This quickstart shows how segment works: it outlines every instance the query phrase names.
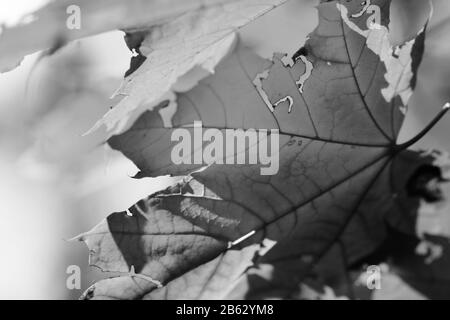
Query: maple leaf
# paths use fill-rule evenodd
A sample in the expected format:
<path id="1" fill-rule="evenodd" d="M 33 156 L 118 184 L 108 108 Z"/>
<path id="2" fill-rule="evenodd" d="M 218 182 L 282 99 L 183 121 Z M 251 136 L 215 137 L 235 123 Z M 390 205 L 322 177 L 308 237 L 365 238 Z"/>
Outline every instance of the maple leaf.
<path id="1" fill-rule="evenodd" d="M 398 145 L 396 140 L 409 99 L 414 89 L 425 41 L 425 28 L 413 39 L 394 49 L 389 44 L 389 0 L 371 1 L 324 1 L 318 6 L 319 24 L 303 47 L 292 58 L 276 53 L 272 60 L 263 59 L 230 36 L 206 60 L 219 56 L 213 63 L 214 75 L 194 72 L 188 86 L 176 91 L 172 86 L 162 86 L 169 96 L 151 94 L 151 83 L 138 81 L 149 77 L 145 63 L 135 71 L 129 95 L 116 113 L 124 118 L 118 129 L 113 124 L 110 128 L 121 132 L 135 116 L 142 114 L 129 130 L 110 139 L 109 144 L 130 158 L 141 170 L 140 176 L 186 175 L 184 181 L 137 203 L 127 211 L 111 215 L 91 231 L 79 237 L 91 249 L 90 262 L 105 271 L 124 273 L 122 276 L 98 282 L 85 293 L 85 298 L 142 299 L 224 298 L 256 268 L 269 268 L 270 286 L 283 277 L 296 287 L 314 271 L 323 276 L 340 267 L 345 270 L 367 258 L 383 244 L 391 227 L 399 227 L 392 221 L 404 215 L 389 213 L 394 206 L 391 179 L 397 180 L 396 166 L 411 154 L 406 150 L 426 133 L 429 128 L 406 143 Z M 261 175 L 262 165 L 172 164 L 171 152 L 175 146 L 170 134 L 179 127 L 194 132 L 193 121 L 202 121 L 205 127 L 222 132 L 228 129 L 276 130 L 280 134 L 279 171 L 274 176 Z M 413 167 L 430 159 L 414 153 Z M 148 105 L 143 106 L 141 94 L 150 97 Z M 430 126 L 437 122 L 448 109 L 447 105 Z M 195 158 L 203 148 L 198 148 L 187 156 Z M 231 154 L 224 154 L 221 160 L 224 164 Z M 251 147 L 239 152 L 255 152 Z M 138 110 L 132 118 L 128 112 Z M 262 139 L 257 144 L 268 143 Z M 399 183 L 400 188 L 408 185 Z"/>
<path id="2" fill-rule="evenodd" d="M 42 50 L 48 49 L 53 52 L 68 42 L 81 38 L 98 34 L 104 32 L 119 29 L 125 29 L 148 28 L 152 26 L 160 25 L 191 12 L 207 12 L 212 8 L 219 10 L 223 7 L 234 6 L 250 13 L 264 12 L 273 5 L 285 1 L 237 0 L 149 0 L 60 0 L 56 1 L 52 0 L 47 5 L 28 15 L 21 21 L 11 26 L 0 26 L 0 72 L 10 71 L 19 65 L 24 56 Z M 80 28 L 70 29 L 67 24 L 75 12 L 79 13 Z M 17 39 L 27 39 L 27 41 L 21 41 Z M 246 18 L 243 19 L 242 23 L 246 23 Z"/>

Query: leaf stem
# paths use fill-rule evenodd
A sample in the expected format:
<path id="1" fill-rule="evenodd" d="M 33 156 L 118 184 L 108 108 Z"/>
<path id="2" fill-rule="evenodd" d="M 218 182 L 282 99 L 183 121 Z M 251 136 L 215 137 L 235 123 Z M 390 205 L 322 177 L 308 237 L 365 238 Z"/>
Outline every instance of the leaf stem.
<path id="1" fill-rule="evenodd" d="M 413 138 L 405 143 L 399 144 L 395 146 L 395 151 L 398 152 L 406 149 L 413 145 L 423 138 L 443 117 L 450 109 L 450 102 L 447 102 L 437 116 L 418 134 Z"/>

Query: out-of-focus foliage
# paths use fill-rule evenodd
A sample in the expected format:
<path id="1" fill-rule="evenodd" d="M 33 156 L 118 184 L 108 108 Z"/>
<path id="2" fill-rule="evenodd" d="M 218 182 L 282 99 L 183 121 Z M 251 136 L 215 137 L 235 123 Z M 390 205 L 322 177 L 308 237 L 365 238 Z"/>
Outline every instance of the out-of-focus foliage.
<path id="1" fill-rule="evenodd" d="M 146 27 L 159 24 L 174 19 L 184 13 L 194 10 L 203 10 L 208 8 L 222 5 L 226 3 L 243 2 L 242 0 L 182 0 L 101 0 L 50 0 L 46 5 L 25 17 L 11 26 L 0 28 L 0 72 L 8 71 L 16 67 L 25 55 L 41 50 L 53 48 L 58 48 L 65 43 L 80 38 L 118 29 L 138 28 L 142 26 Z M 78 28 L 73 30 L 68 27 L 68 18 L 69 14 L 78 14 L 83 24 Z M 265 4 L 259 0 L 243 0 L 250 5 L 262 8 Z M 265 3 L 270 5 L 270 1 Z"/>

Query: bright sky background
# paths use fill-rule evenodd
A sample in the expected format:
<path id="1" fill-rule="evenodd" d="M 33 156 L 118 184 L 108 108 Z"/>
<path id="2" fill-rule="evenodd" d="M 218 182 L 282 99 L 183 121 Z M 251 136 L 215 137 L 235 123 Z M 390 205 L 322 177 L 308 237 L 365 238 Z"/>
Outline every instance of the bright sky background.
<path id="1" fill-rule="evenodd" d="M 0 24 L 4 24 L 8 25 L 16 23 L 24 16 L 34 11 L 42 6 L 50 0 L 13 0 L 15 1 L 7 0 L 0 0 Z"/>
<path id="2" fill-rule="evenodd" d="M 0 266 L 0 299 L 45 299 L 64 298 L 67 291 L 60 275 L 65 273 L 66 266 L 61 264 L 74 246 L 70 246 L 63 240 L 75 236 L 74 232 L 66 233 L 68 224 L 78 219 L 76 217 L 69 219 L 67 214 L 70 204 L 63 201 L 50 184 L 31 180 L 23 176 L 21 171 L 8 158 L 5 150 L 0 149 L 0 217 L 3 221 L 0 225 L 0 249 L 5 261 Z M 91 77 L 102 78 L 112 77 L 120 79 L 129 66 L 130 53 L 123 40 L 123 32 L 116 31 L 78 41 L 69 45 L 57 54 L 64 54 L 64 51 L 96 52 L 93 56 Z M 107 204 L 108 208 L 101 208 L 96 212 L 101 212 L 96 219 L 95 224 L 103 217 L 119 208 L 125 209 L 131 204 L 151 193 L 148 188 L 156 183 L 147 181 L 137 184 L 129 176 L 131 162 L 111 163 L 111 170 L 99 170 L 97 179 L 91 178 L 83 187 L 83 191 L 92 190 L 99 193 L 106 186 L 120 185 L 114 189 L 121 191 L 114 198 L 120 199 L 119 203 L 111 203 L 109 194 L 97 203 Z M 45 67 L 48 59 L 41 62 L 40 68 L 30 75 L 33 66 L 40 53 L 36 53 L 26 57 L 21 66 L 10 72 L 0 74 L 0 117 L 17 113 L 27 80 L 31 76 L 30 87 L 35 88 L 43 80 L 40 73 Z M 12 25 L 20 22 L 23 17 L 45 5 L 50 0 L 0 0 L 0 25 Z M 127 200 L 123 195 L 127 193 L 131 196 Z M 87 251 L 83 262 L 87 265 Z M 102 185 L 94 184 L 102 180 Z"/>

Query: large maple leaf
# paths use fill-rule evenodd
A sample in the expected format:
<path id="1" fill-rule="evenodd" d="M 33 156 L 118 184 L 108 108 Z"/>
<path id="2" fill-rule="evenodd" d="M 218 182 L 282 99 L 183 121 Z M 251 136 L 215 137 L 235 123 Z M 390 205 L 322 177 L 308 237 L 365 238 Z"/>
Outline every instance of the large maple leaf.
<path id="1" fill-rule="evenodd" d="M 145 111 L 127 132 L 111 138 L 110 145 L 130 158 L 141 170 L 140 176 L 186 175 L 181 183 L 141 201 L 125 212 L 115 213 L 79 239 L 86 242 L 90 250 L 90 263 L 105 271 L 118 272 L 124 275 L 98 282 L 87 291 L 85 298 L 141 299 L 172 298 L 222 298 L 234 292 L 237 283 L 247 282 L 247 288 L 239 297 L 247 295 L 255 284 L 252 278 L 259 268 L 269 275 L 269 287 L 284 284 L 296 286 L 307 278 L 313 269 L 319 269 L 319 273 L 327 274 L 327 269 L 348 268 L 374 253 L 385 241 L 390 228 L 397 228 L 403 232 L 415 230 L 415 219 L 405 220 L 402 211 L 395 211 L 395 190 L 407 190 L 412 173 L 424 165 L 433 166 L 433 159 L 406 150 L 427 131 L 399 146 L 396 140 L 415 82 L 424 47 L 425 29 L 414 39 L 394 49 L 389 44 L 389 0 L 357 1 L 324 1 L 318 6 L 319 24 L 303 47 L 292 58 L 276 53 L 272 60 L 263 59 L 248 49 L 233 36 L 227 37 L 224 52 L 212 75 L 195 76 L 185 90 L 171 90 L 171 99 L 150 99 L 149 105 L 132 107 Z M 171 153 L 176 144 L 170 137 L 178 127 L 194 132 L 193 121 L 202 121 L 203 126 L 222 132 L 228 129 L 276 130 L 280 134 L 279 171 L 274 175 L 261 175 L 262 165 L 174 164 L 171 160 Z M 145 89 L 145 70 L 138 69 L 139 91 Z M 223 155 L 223 162 L 240 152 L 253 153 L 254 147 Z M 195 158 L 201 154 L 204 146 L 200 146 L 186 157 Z M 394 170 L 407 159 L 406 173 Z M 267 145 L 267 140 L 257 140 L 258 146 Z"/>

